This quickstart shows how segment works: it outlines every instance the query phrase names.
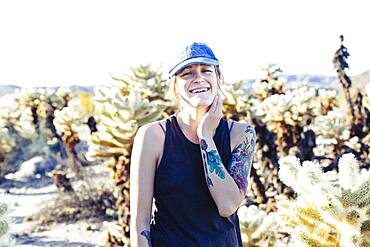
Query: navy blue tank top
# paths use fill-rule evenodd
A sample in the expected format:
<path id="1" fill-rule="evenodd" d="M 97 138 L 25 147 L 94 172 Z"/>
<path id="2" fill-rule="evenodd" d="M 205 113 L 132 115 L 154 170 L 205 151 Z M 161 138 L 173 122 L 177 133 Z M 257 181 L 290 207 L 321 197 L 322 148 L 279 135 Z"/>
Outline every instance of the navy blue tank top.
<path id="1" fill-rule="evenodd" d="M 153 247 L 190 247 L 194 246 L 207 247 L 242 247 L 238 216 L 235 212 L 231 217 L 224 218 L 219 215 L 217 207 L 212 198 L 206 183 L 203 167 L 203 163 L 199 144 L 193 143 L 187 139 L 181 130 L 174 114 L 166 120 L 166 125 L 164 149 L 162 159 L 156 172 L 154 184 L 154 201 L 155 205 L 154 218 L 151 224 L 152 243 Z M 216 131 L 214 138 L 215 144 L 225 166 L 229 165 L 229 160 L 231 156 L 229 131 L 226 119 L 221 119 Z"/>

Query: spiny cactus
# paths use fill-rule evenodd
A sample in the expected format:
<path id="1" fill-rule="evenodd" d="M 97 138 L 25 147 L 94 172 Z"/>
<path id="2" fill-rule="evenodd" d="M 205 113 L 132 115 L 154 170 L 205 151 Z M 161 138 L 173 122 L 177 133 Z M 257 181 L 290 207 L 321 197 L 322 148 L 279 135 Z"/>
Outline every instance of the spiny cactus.
<path id="1" fill-rule="evenodd" d="M 10 152 L 13 147 L 15 146 L 15 142 L 14 138 L 11 137 L 7 128 L 3 127 L 0 122 L 0 157 L 2 153 L 3 154 Z M 1 159 L 0 161 L 1 163 Z"/>
<path id="2" fill-rule="evenodd" d="M 321 113 L 322 115 L 326 115 L 328 112 L 338 108 L 339 104 L 338 99 L 338 95 L 336 90 L 332 89 L 319 88 L 317 92 L 318 94 L 319 99 L 321 108 Z"/>
<path id="3" fill-rule="evenodd" d="M 283 94 L 275 94 L 268 97 L 258 105 L 254 105 L 252 111 L 254 117 L 262 119 L 262 122 L 266 123 L 269 130 L 277 134 L 277 144 L 280 152 L 287 154 L 292 154 L 298 151 L 295 148 L 301 138 L 301 134 L 303 131 L 303 127 L 310 123 L 314 118 L 316 116 L 320 114 L 320 108 L 317 99 L 315 89 L 306 85 L 302 84 L 295 88 L 287 91 Z"/>
<path id="4" fill-rule="evenodd" d="M 87 124 L 89 117 L 93 116 L 93 111 L 92 102 L 89 103 L 89 96 L 85 94 L 80 94 L 79 97 L 74 98 L 68 102 L 68 106 L 63 108 L 62 110 L 56 110 L 54 113 L 55 117 L 53 122 L 56 128 L 57 133 L 61 138 L 66 148 L 67 158 L 67 162 L 72 169 L 77 175 L 81 175 L 80 172 L 82 163 L 86 163 L 82 155 L 78 155 L 78 154 L 75 148 L 76 144 L 80 142 L 80 140 L 89 141 L 91 137 L 91 130 Z"/>
<path id="5" fill-rule="evenodd" d="M 286 81 L 280 77 L 279 76 L 280 72 L 282 72 L 281 68 L 276 64 L 267 64 L 263 66 L 262 67 L 262 71 L 264 75 L 264 79 L 257 79 L 253 85 L 252 86 L 253 91 L 252 92 L 253 96 L 257 97 L 259 101 L 262 101 L 268 97 L 275 94 L 282 94 L 283 92 L 283 88 Z"/>
<path id="6" fill-rule="evenodd" d="M 130 218 L 129 203 L 129 171 L 131 151 L 134 138 L 139 127 L 147 123 L 161 118 L 164 107 L 148 100 L 143 93 L 133 88 L 129 89 L 127 84 L 123 83 L 120 85 L 115 84 L 111 86 L 96 88 L 93 100 L 96 109 L 97 127 L 97 132 L 93 133 L 89 146 L 89 150 L 87 156 L 89 160 L 99 159 L 104 160 L 106 166 L 110 167 L 113 171 L 116 188 L 117 203 L 119 222 L 123 229 L 124 235 L 122 238 L 125 245 L 129 245 L 129 222 Z"/>
<path id="7" fill-rule="evenodd" d="M 270 213 L 268 214 L 263 210 L 254 205 L 248 206 L 250 207 L 242 206 L 238 211 L 238 215 L 239 217 L 243 243 L 247 246 L 275 246 L 283 243 L 279 238 L 279 231 L 281 230 L 275 219 L 275 213 Z"/>
<path id="8" fill-rule="evenodd" d="M 131 68 L 131 72 L 121 77 L 123 78 L 111 77 L 118 82 L 117 86 L 119 86 L 122 94 L 127 96 L 132 89 L 137 90 L 141 96 L 158 105 L 165 109 L 163 113 L 165 117 L 171 114 L 175 111 L 176 107 L 174 103 L 169 100 L 168 92 L 168 88 L 167 81 L 163 78 L 161 69 L 153 69 L 150 64 L 145 65 L 140 65 L 136 67 Z"/>
<path id="9" fill-rule="evenodd" d="M 325 171 L 335 168 L 338 162 L 337 156 L 343 153 L 350 152 L 355 153 L 359 155 L 361 152 L 361 145 L 357 136 L 351 137 L 350 134 L 350 126 L 344 113 L 337 109 L 334 111 L 330 111 L 325 115 L 316 117 L 313 122 L 311 126 L 315 133 L 317 137 L 317 146 L 314 150 L 317 158 L 324 160 L 323 164 L 325 164 Z"/>
<path id="10" fill-rule="evenodd" d="M 279 175 L 280 179 L 287 185 L 291 187 L 298 195 L 296 201 L 281 201 L 278 207 L 278 211 L 279 219 L 284 229 L 290 233 L 292 238 L 293 242 L 307 246 L 368 246 L 369 241 L 370 201 L 370 174 L 367 170 L 360 174 L 359 166 L 353 154 L 348 153 L 343 155 L 339 161 L 338 181 L 334 184 L 322 171 L 322 167 L 316 162 L 306 161 L 301 164 L 296 157 L 290 156 L 282 158 L 279 162 L 280 166 Z"/>
<path id="11" fill-rule="evenodd" d="M 223 85 L 222 96 L 224 96 L 223 101 L 223 113 L 227 119 L 232 119 L 237 121 L 244 120 L 248 119 L 248 112 L 246 109 L 250 106 L 247 87 L 247 82 L 243 81 L 238 81 L 231 83 L 226 83 Z"/>
<path id="12" fill-rule="evenodd" d="M 2 202 L 0 202 L 0 246 L 7 246 L 2 244 L 8 241 L 5 239 L 7 234 L 9 231 L 9 224 L 6 218 L 6 213 L 7 215 L 8 208 L 6 204 Z M 1 195 L 0 195 L 1 198 L 3 196 Z"/>
<path id="13" fill-rule="evenodd" d="M 1 121 L 0 124 L 0 182 L 3 176 L 4 168 L 7 165 L 5 164 L 7 161 L 6 156 L 12 149 L 15 145 L 16 145 L 15 140 L 9 133 L 8 129 L 4 127 L 1 126 Z"/>

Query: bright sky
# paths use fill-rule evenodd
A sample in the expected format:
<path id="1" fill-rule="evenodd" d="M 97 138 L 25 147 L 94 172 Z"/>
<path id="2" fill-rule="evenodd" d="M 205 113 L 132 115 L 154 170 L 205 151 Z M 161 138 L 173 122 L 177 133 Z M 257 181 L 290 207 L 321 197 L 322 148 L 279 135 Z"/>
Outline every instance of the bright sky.
<path id="1" fill-rule="evenodd" d="M 99 1 L 87 0 L 24 0 L 0 0 L 0 84 L 10 84 L 28 87 L 33 86 L 81 85 L 104 84 L 111 81 L 110 74 L 118 76 L 128 71 L 130 67 L 150 63 L 155 67 L 162 65 L 166 66 L 176 48 L 189 41 L 200 41 L 208 43 L 219 59 L 226 81 L 258 77 L 261 65 L 268 63 L 278 63 L 285 73 L 298 74 L 335 75 L 332 63 L 333 54 L 339 46 L 339 35 L 343 34 L 350 53 L 348 74 L 355 75 L 370 69 L 370 36 L 369 32 L 370 18 L 368 0 L 312 0 L 308 1 L 296 0 L 266 0 L 240 1 L 194 0 L 178 1 L 148 0 L 122 1 L 104 0 Z"/>

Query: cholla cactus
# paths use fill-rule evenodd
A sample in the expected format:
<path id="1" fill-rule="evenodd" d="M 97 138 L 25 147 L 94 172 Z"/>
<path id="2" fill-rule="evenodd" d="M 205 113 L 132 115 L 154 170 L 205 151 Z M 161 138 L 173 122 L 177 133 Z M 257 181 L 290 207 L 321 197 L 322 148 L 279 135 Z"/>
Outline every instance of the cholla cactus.
<path id="1" fill-rule="evenodd" d="M 243 206 L 238 210 L 238 214 L 240 222 L 240 227 L 242 235 L 243 244 L 245 244 L 248 246 L 276 246 L 282 242 L 278 238 L 278 232 L 281 230 L 275 219 L 275 213 L 270 213 L 268 214 L 263 210 L 254 205 L 248 206 L 250 207 Z"/>
<path id="2" fill-rule="evenodd" d="M 21 113 L 19 109 L 19 105 L 16 99 L 15 94 L 6 94 L 8 95 L 1 96 L 0 99 L 0 118 L 2 122 L 2 126 L 6 127 L 9 129 L 10 127 L 10 132 L 15 132 L 19 125 L 19 120 Z M 34 130 L 32 130 L 33 134 Z"/>
<path id="3" fill-rule="evenodd" d="M 166 80 L 163 80 L 162 73 L 159 69 L 155 70 L 151 68 L 150 64 L 146 65 L 142 65 L 135 67 L 131 69 L 132 73 L 130 80 L 132 87 L 138 90 L 146 97 L 151 101 L 160 99 L 161 100 L 165 99 L 166 89 Z"/>
<path id="4" fill-rule="evenodd" d="M 283 92 L 283 87 L 286 82 L 286 80 L 279 77 L 279 73 L 282 72 L 281 68 L 276 64 L 268 64 L 263 66 L 262 65 L 262 70 L 265 75 L 264 76 L 265 79 L 258 79 L 252 86 L 253 91 L 253 95 L 258 97 L 259 101 L 262 101 L 268 97 L 275 94 L 282 94 Z"/>
<path id="5" fill-rule="evenodd" d="M 289 201 L 281 202 L 278 207 L 279 220 L 282 225 L 291 235 L 293 243 L 308 246 L 368 246 L 369 242 L 370 202 L 370 172 L 360 173 L 358 164 L 353 154 L 344 154 L 339 161 L 338 183 L 334 184 L 322 171 L 321 166 L 317 163 L 307 161 L 303 162 L 302 166 L 296 157 L 290 156 L 283 158 L 279 161 L 280 166 L 279 175 L 280 179 L 287 185 L 294 189 L 298 196 L 295 201 Z"/>
<path id="6" fill-rule="evenodd" d="M 223 93 L 225 94 L 223 100 L 223 112 L 227 119 L 241 120 L 245 119 L 248 113 L 247 109 L 250 104 L 249 102 L 248 91 L 246 85 L 247 82 L 243 81 L 239 81 L 232 83 L 225 83 L 223 86 Z"/>
<path id="7" fill-rule="evenodd" d="M 49 115 L 53 113 L 54 109 L 60 109 L 67 105 L 65 101 L 69 99 L 68 91 L 60 89 L 55 92 L 55 90 L 45 89 L 24 89 L 20 90 L 16 90 L 14 94 L 9 94 L 0 98 L 0 118 L 3 119 L 7 127 L 11 127 L 18 135 L 26 139 L 36 139 L 39 134 L 43 135 L 44 127 L 46 119 Z"/>
<path id="8" fill-rule="evenodd" d="M 318 89 L 318 95 L 321 107 L 321 113 L 322 115 L 326 115 L 329 111 L 331 111 L 335 109 L 339 106 L 338 99 L 338 95 L 336 90 L 332 89 L 329 89 L 322 88 Z"/>
<path id="9" fill-rule="evenodd" d="M 345 152 L 355 152 L 359 153 L 361 150 L 361 145 L 357 136 L 351 137 L 350 134 L 350 126 L 348 123 L 344 113 L 337 110 L 335 111 L 329 111 L 327 115 L 319 116 L 315 118 L 312 124 L 312 128 L 317 136 L 316 142 L 317 146 L 315 150 L 316 155 L 334 160 L 336 156 Z"/>
<path id="10" fill-rule="evenodd" d="M 89 97 L 84 94 L 80 94 L 79 97 L 74 98 L 70 100 L 67 107 L 65 107 L 61 110 L 57 110 L 53 113 L 55 114 L 54 122 L 57 132 L 61 136 L 71 136 L 77 134 L 79 139 L 84 139 L 82 140 L 88 141 L 90 137 L 90 130 L 87 124 L 88 118 L 93 115 L 92 101 L 90 106 L 88 103 Z"/>
<path id="11" fill-rule="evenodd" d="M 16 144 L 12 152 L 8 153 L 6 158 L 9 160 L 8 164 L 13 164 L 7 168 L 10 169 L 15 168 L 14 163 L 23 159 L 27 159 L 37 154 L 42 154 L 50 152 L 47 146 L 48 140 L 56 134 L 52 119 L 53 119 L 53 114 L 55 109 L 59 109 L 65 106 L 66 101 L 70 99 L 68 90 L 62 89 L 57 90 L 51 89 L 20 89 L 22 90 L 17 90 L 12 94 L 8 94 L 0 97 L 0 121 L 3 127 L 7 128 L 9 134 L 14 140 Z"/>
<path id="12" fill-rule="evenodd" d="M 15 142 L 14 138 L 11 137 L 7 128 L 1 126 L 1 121 L 0 123 L 0 157 L 4 154 L 10 152 L 13 147 L 15 146 Z M 1 158 L 0 161 L 1 163 Z"/>
<path id="13" fill-rule="evenodd" d="M 297 87 L 287 91 L 283 94 L 275 94 L 266 98 L 266 99 L 259 104 L 253 106 L 252 115 L 256 118 L 262 119 L 262 122 L 266 123 L 269 130 L 277 134 L 277 142 L 279 148 L 283 153 L 288 154 L 291 148 L 295 147 L 300 139 L 300 135 L 303 130 L 303 127 L 310 123 L 314 117 L 320 114 L 320 107 L 316 95 L 316 91 L 315 89 L 304 84 L 302 84 Z M 291 152 L 296 152 L 296 150 L 291 150 Z"/>
<path id="14" fill-rule="evenodd" d="M 89 117 L 93 115 L 93 109 L 91 101 L 89 102 L 89 95 L 82 93 L 78 97 L 74 98 L 68 102 L 68 106 L 63 108 L 62 110 L 56 110 L 54 113 L 55 117 L 53 122 L 56 128 L 57 133 L 62 139 L 65 145 L 67 153 L 67 162 L 72 169 L 76 174 L 81 175 L 80 170 L 81 162 L 84 162 L 75 149 L 75 145 L 81 141 L 79 140 L 89 141 L 91 137 L 90 133 L 90 129 L 87 124 Z"/>
<path id="15" fill-rule="evenodd" d="M 9 133 L 8 129 L 4 127 L 1 126 L 1 119 L 0 121 L 0 180 L 1 180 L 3 175 L 4 171 L 3 172 L 7 159 L 6 161 L 6 156 L 12 149 L 15 145 L 16 145 L 15 140 Z"/>
<path id="16" fill-rule="evenodd" d="M 2 202 L 0 202 L 0 246 L 4 246 L 4 242 L 6 242 L 5 238 L 9 230 L 9 226 L 8 222 L 6 218 L 6 213 L 7 215 L 8 208 L 6 204 Z M 1 195 L 0 195 L 1 198 L 3 196 Z"/>
<path id="17" fill-rule="evenodd" d="M 119 221 L 120 225 L 124 228 L 123 244 L 129 245 L 129 222 L 130 218 L 129 209 L 129 170 L 131 151 L 134 138 L 139 127 L 147 123 L 158 119 L 162 116 L 163 108 L 155 103 L 150 101 L 139 91 L 132 88 L 128 90 L 128 84 L 123 84 L 116 86 L 114 85 L 95 89 L 95 96 L 93 100 L 97 111 L 97 132 L 93 133 L 92 136 L 87 157 L 90 160 L 100 159 L 104 160 L 105 164 L 113 170 L 116 187 L 117 204 Z"/>
<path id="18" fill-rule="evenodd" d="M 132 89 L 138 91 L 143 98 L 147 98 L 151 102 L 153 102 L 162 108 L 164 108 L 163 115 L 166 116 L 173 113 L 176 108 L 174 102 L 170 102 L 166 82 L 163 78 L 162 73 L 160 69 L 153 70 L 150 64 L 146 65 L 140 65 L 136 67 L 132 67 L 130 73 L 123 76 L 123 78 L 118 78 L 114 77 L 112 78 L 118 82 L 117 86 L 119 86 L 122 94 L 127 96 Z"/>

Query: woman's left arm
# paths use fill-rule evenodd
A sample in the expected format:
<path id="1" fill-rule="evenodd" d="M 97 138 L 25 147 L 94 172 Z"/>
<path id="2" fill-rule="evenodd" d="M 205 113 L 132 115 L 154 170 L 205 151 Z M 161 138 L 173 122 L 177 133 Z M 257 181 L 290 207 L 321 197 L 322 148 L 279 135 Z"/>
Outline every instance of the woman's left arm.
<path id="1" fill-rule="evenodd" d="M 232 152 L 228 171 L 222 161 L 213 139 L 213 132 L 205 131 L 199 131 L 198 136 L 200 139 L 200 144 L 206 180 L 211 195 L 217 206 L 220 215 L 224 217 L 228 217 L 236 212 L 244 200 L 247 190 L 249 173 L 253 162 L 253 155 L 256 143 L 256 135 L 254 129 L 249 125 L 241 123 L 237 123 L 234 127 L 231 137 L 233 143 L 235 147 Z M 213 105 L 210 110 L 210 114 L 214 113 L 212 108 L 218 108 L 217 106 Z M 212 129 L 214 128 L 202 128 L 203 130 Z"/>

